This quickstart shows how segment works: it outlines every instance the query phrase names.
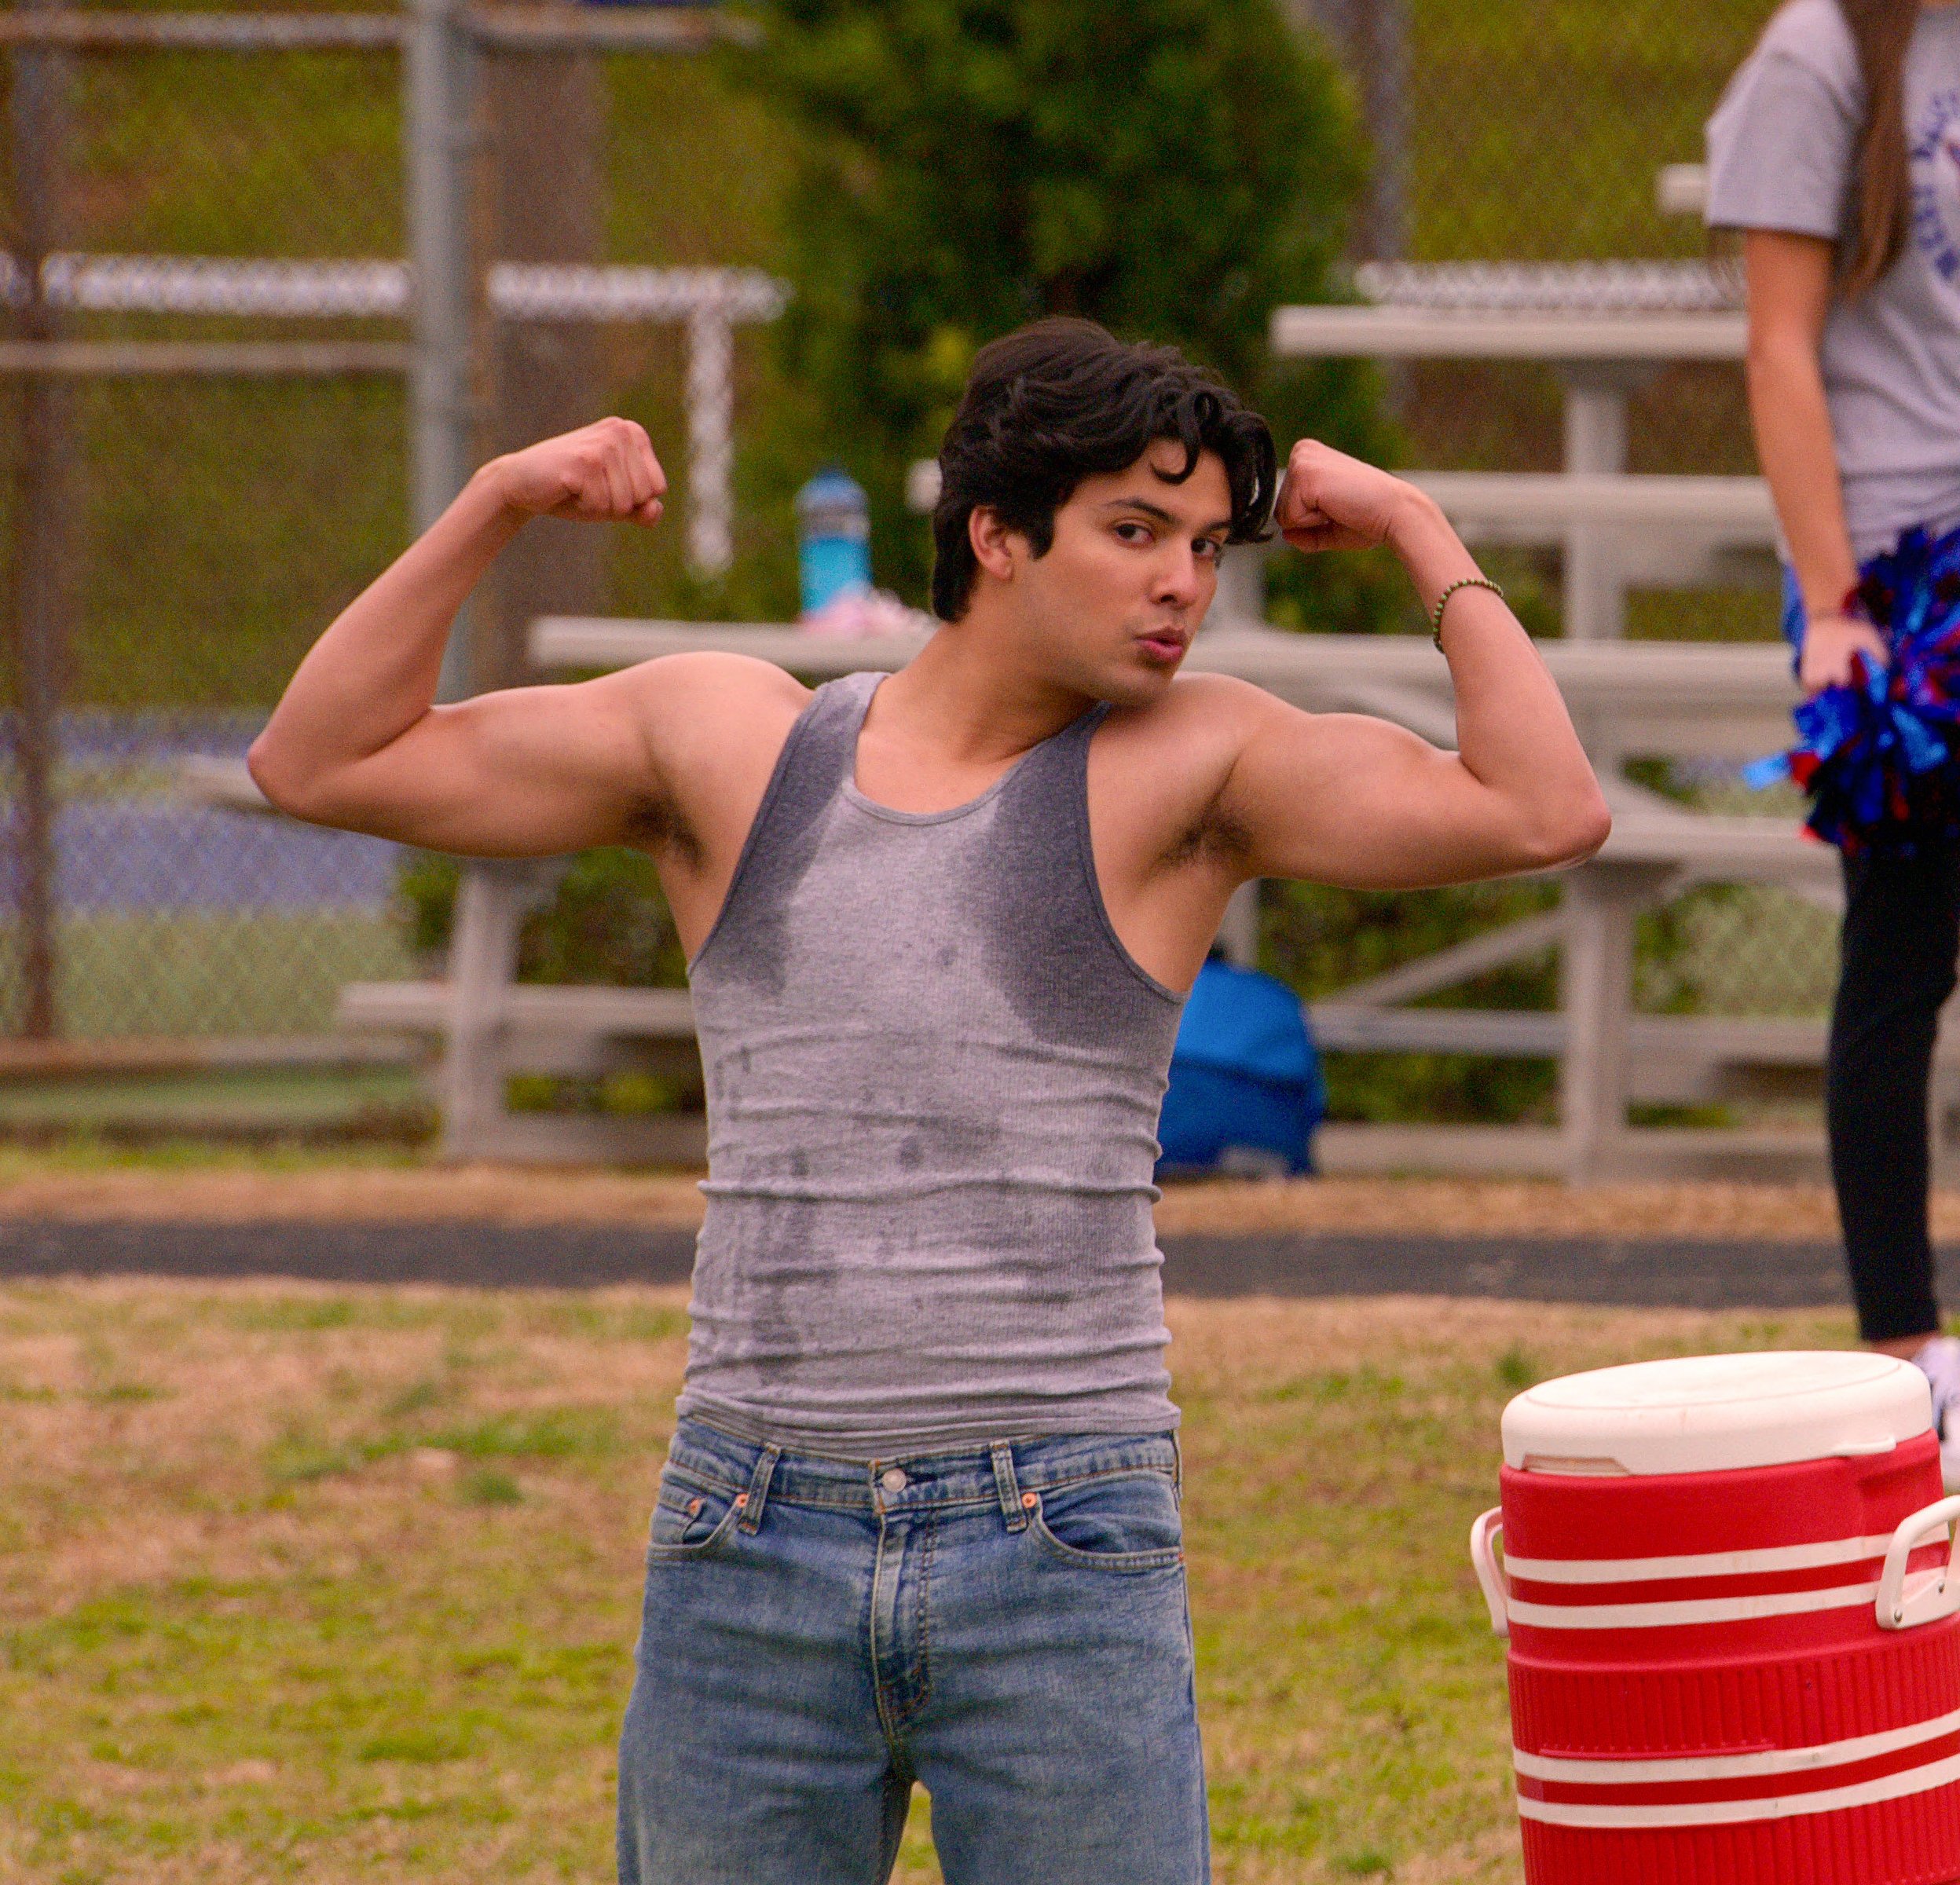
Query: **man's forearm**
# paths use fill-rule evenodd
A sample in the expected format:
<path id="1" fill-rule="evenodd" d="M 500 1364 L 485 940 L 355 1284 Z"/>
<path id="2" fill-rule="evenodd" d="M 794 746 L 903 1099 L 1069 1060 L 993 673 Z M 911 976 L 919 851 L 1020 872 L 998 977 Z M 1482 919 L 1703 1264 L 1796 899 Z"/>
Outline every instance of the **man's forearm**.
<path id="1" fill-rule="evenodd" d="M 495 463 L 481 469 L 437 522 L 339 614 L 306 656 L 248 756 L 255 778 L 275 798 L 295 797 L 336 769 L 380 751 L 427 713 L 434 701 L 449 631 L 456 613 L 497 553 L 521 529 L 526 514 L 506 503 Z"/>
<path id="2" fill-rule="evenodd" d="M 1525 807 L 1526 818 L 1563 826 L 1575 812 L 1597 811 L 1598 785 L 1559 691 L 1521 624 L 1499 596 L 1482 587 L 1465 587 L 1449 595 L 1441 636 L 1455 692 L 1459 752 L 1464 766 L 1483 784 Z M 1451 583 L 1482 572 L 1434 500 L 1415 492 L 1389 538 L 1428 612 Z"/>

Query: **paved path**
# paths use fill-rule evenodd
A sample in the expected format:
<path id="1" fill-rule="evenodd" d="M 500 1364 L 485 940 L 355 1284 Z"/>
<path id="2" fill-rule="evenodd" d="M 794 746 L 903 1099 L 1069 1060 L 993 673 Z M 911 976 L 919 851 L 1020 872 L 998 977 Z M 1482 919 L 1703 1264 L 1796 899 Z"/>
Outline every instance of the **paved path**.
<path id="1" fill-rule="evenodd" d="M 1570 1238 L 1401 1237 L 1379 1234 L 1292 1233 L 1237 1236 L 1190 1235 L 1166 1237 L 1166 1286 L 1173 1293 L 1214 1298 L 1261 1294 L 1304 1297 L 1412 1293 L 1609 1305 L 1712 1308 L 1842 1306 L 1848 1301 L 1838 1251 L 1834 1244 Z M 182 1278 L 291 1277 L 334 1283 L 416 1283 L 496 1288 L 684 1283 L 692 1257 L 691 1232 L 615 1225 L 515 1226 L 468 1222 L 169 1221 L 0 1220 L 0 1280 L 80 1276 L 140 1275 Z M 1960 1252 L 1941 1265 L 1945 1292 L 1960 1296 Z"/>

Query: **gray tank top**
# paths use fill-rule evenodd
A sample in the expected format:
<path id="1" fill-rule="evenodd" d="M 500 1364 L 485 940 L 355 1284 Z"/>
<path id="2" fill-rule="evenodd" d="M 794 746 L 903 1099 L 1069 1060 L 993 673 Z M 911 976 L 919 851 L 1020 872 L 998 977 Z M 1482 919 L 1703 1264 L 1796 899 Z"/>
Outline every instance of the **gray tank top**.
<path id="1" fill-rule="evenodd" d="M 689 1365 L 679 1411 L 766 1442 L 860 1459 L 1039 1433 L 1159 1431 L 1174 1425 L 1152 1204 L 1156 1124 L 1182 999 L 1136 964 L 1112 931 L 1095 879 L 1086 803 L 1086 754 L 1101 707 L 1028 752 L 978 799 L 941 813 L 907 814 L 870 801 L 855 785 L 856 737 L 881 675 L 860 673 L 821 686 L 786 739 L 715 927 L 690 966 L 709 1119 L 709 1173 L 694 1272 Z"/>

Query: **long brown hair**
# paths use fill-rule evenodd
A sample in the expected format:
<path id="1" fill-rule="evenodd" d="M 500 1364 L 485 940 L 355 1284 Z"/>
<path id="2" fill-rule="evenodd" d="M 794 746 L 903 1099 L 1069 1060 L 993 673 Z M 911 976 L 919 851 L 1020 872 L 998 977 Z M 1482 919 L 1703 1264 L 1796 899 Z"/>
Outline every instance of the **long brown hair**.
<path id="1" fill-rule="evenodd" d="M 1896 262 L 1907 240 L 1909 210 L 1908 168 L 1903 108 L 1903 69 L 1906 55 L 1919 11 L 1919 0 L 1837 0 L 1859 52 L 1866 97 L 1866 116 L 1857 146 L 1856 230 L 1839 286 L 1845 297 L 1855 297 L 1872 285 Z"/>

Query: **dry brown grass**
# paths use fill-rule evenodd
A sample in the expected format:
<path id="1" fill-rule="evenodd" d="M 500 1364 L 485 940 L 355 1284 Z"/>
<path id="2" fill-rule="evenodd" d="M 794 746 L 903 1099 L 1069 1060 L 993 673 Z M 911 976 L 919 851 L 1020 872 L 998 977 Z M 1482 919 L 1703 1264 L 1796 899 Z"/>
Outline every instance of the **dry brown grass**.
<path id="1" fill-rule="evenodd" d="M 0 1163 L 0 1217 L 222 1221 L 459 1221 L 518 1224 L 577 1223 L 694 1228 L 701 1218 L 696 1174 L 471 1166 L 327 1166 L 290 1169 L 203 1165 L 93 1168 L 12 1155 Z M 1576 1189 L 1552 1180 L 1326 1178 L 1281 1183 L 1214 1182 L 1168 1187 L 1156 1214 L 1166 1234 L 1340 1231 L 1520 1236 L 1590 1235 L 1780 1240 L 1832 1240 L 1837 1234 L 1834 1205 L 1827 1187 L 1731 1184 L 1622 1184 Z M 1960 1192 L 1942 1192 L 1933 1200 L 1936 1235 L 1960 1237 Z"/>
<path id="2" fill-rule="evenodd" d="M 693 1228 L 701 1221 L 702 1202 L 695 1174 L 664 1173 L 638 1174 L 609 1170 L 537 1171 L 504 1166 L 324 1167 L 292 1170 L 205 1167 L 77 1169 L 15 1161 L 12 1169 L 0 1170 L 0 1217 L 216 1221 L 471 1221 L 513 1224 L 614 1223 Z"/>

